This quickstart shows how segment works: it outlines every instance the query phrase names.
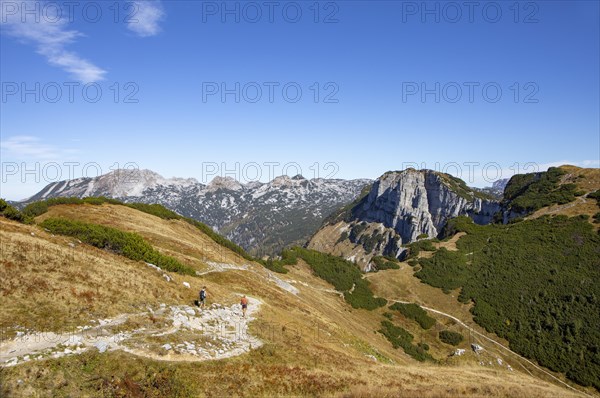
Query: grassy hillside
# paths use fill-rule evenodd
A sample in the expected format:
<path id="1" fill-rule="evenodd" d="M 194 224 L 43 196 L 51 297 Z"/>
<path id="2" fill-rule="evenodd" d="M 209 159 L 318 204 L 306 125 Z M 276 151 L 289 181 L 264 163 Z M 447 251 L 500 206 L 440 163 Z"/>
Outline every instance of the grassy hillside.
<path id="1" fill-rule="evenodd" d="M 255 259 L 244 251 L 245 250 L 214 231 L 208 226 L 200 222 L 190 218 L 182 216 L 170 210 L 159 204 L 129 203 L 126 204 L 117 200 L 104 197 L 88 197 L 81 199 L 73 197 L 69 197 L 65 198 L 59 197 L 31 203 L 26 206 L 22 211 L 18 221 L 26 221 L 31 222 L 32 219 L 48 212 L 49 209 L 54 206 L 70 204 L 71 205 L 85 204 L 96 205 L 109 204 L 126 206 L 158 217 L 167 220 L 182 220 L 196 227 L 206 235 L 222 246 L 250 261 Z"/>
<path id="2" fill-rule="evenodd" d="M 457 252 L 439 248 L 431 258 L 420 258 L 419 263 L 422 268 L 416 275 L 424 282 L 448 291 L 461 288 L 459 299 L 465 302 L 474 301 L 472 311 L 478 323 L 509 341 L 511 348 L 553 370 L 566 373 L 568 377 L 583 385 L 592 385 L 600 389 L 600 301 L 600 285 L 594 281 L 600 280 L 600 238 L 586 216 L 568 218 L 564 216 L 546 216 L 509 225 L 478 226 L 464 216 L 452 220 L 447 229 L 449 234 L 460 232 L 467 233 L 457 241 Z"/>
<path id="3" fill-rule="evenodd" d="M 568 166 L 558 167 L 551 167 L 545 172 L 514 175 L 509 181 L 504 192 L 503 206 L 508 210 L 512 210 L 518 213 L 528 214 L 545 207 L 552 205 L 563 205 L 574 201 L 579 197 L 586 193 L 586 186 L 581 182 L 588 177 L 597 173 L 587 173 L 584 171 L 592 169 L 581 169 Z"/>
<path id="4" fill-rule="evenodd" d="M 77 238 L 50 233 L 38 226 L 18 223 L 0 216 L 0 275 L 2 282 L 0 323 L 5 341 L 13 342 L 21 333 L 70 331 L 124 314 L 132 314 L 124 324 L 103 327 L 104 332 L 131 333 L 133 329 L 168 330 L 174 325 L 161 315 L 161 308 L 177 305 L 191 305 L 203 285 L 208 286 L 209 302 L 227 306 L 239 302 L 240 294 L 246 294 L 262 303 L 247 331 L 264 342 L 261 347 L 231 358 L 205 361 L 181 360 L 160 350 L 151 358 L 127 353 L 121 350 L 101 352 L 96 349 L 57 358 L 50 356 L 0 369 L 1 396 L 138 396 L 142 397 L 301 396 L 418 396 L 431 397 L 465 395 L 501 397 L 516 396 L 578 396 L 573 392 L 533 377 L 523 372 L 479 365 L 474 354 L 465 356 L 463 361 L 446 366 L 444 351 L 437 347 L 437 330 L 431 329 L 432 337 L 422 336 L 418 324 L 406 324 L 394 314 L 391 322 L 413 334 L 412 345 L 425 351 L 425 343 L 431 346 L 429 353 L 440 362 L 419 364 L 401 349 L 395 349 L 380 330 L 387 308 L 355 309 L 333 290 L 335 286 L 318 277 L 320 256 L 305 261 L 299 254 L 296 265 L 288 265 L 288 274 L 276 276 L 260 265 L 248 261 L 217 243 L 194 226 L 180 219 L 165 219 L 121 205 L 100 205 L 54 205 L 35 219 L 36 223 L 58 218 L 80 223 L 90 223 L 138 235 L 156 250 L 194 268 L 201 275 L 194 277 L 154 269 L 117 253 L 78 242 Z M 192 340 L 207 343 L 217 336 L 196 336 L 184 330 L 143 344 L 183 343 Z M 350 279 L 334 282 L 346 290 Z M 402 270 L 385 270 L 375 274 L 381 276 Z"/>
<path id="5" fill-rule="evenodd" d="M 95 224 L 69 220 L 60 218 L 48 218 L 39 225 L 49 232 L 76 238 L 95 247 L 113 252 L 124 256 L 135 261 L 143 260 L 166 270 L 187 275 L 195 275 L 195 270 L 171 257 L 163 255 L 146 242 L 142 237 L 137 234 Z"/>

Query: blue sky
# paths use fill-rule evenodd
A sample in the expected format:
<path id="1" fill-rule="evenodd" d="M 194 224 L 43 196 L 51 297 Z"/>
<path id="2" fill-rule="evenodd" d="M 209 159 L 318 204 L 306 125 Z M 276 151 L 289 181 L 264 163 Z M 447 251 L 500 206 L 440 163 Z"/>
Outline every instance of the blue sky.
<path id="1" fill-rule="evenodd" d="M 596 1 L 494 2 L 481 1 L 471 10 L 461 2 L 414 2 L 398 1 L 274 2 L 271 11 L 264 2 L 130 1 L 115 2 L 83 2 L 71 9 L 68 2 L 28 2 L 1 0 L 1 114 L 2 196 L 13 200 L 30 196 L 51 181 L 84 175 L 92 176 L 125 166 L 151 169 L 167 177 L 194 177 L 206 183 L 216 174 L 251 180 L 301 172 L 307 177 L 375 178 L 388 170 L 398 170 L 412 164 L 450 172 L 480 187 L 493 179 L 564 163 L 597 168 L 600 156 L 599 7 Z"/>

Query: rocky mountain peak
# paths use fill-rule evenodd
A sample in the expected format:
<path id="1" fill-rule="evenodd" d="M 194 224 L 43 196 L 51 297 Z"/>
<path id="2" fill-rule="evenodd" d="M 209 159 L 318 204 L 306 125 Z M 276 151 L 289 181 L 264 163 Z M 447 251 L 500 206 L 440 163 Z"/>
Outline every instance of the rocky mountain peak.
<path id="1" fill-rule="evenodd" d="M 448 219 L 466 214 L 479 224 L 489 223 L 500 207 L 498 202 L 491 199 L 484 194 L 473 190 L 458 178 L 431 170 L 405 169 L 407 170 L 387 172 L 375 181 L 367 194 L 338 216 L 334 217 L 315 234 L 309 243 L 309 247 L 355 258 L 362 258 L 365 266 L 372 255 L 381 254 L 397 256 L 401 250 L 401 245 L 414 241 L 423 236 L 434 237 L 438 236 Z M 346 247 L 345 252 L 335 246 Z M 360 253 L 355 250 L 358 245 Z"/>
<path id="2" fill-rule="evenodd" d="M 207 186 L 208 190 L 213 191 L 220 189 L 224 189 L 234 191 L 238 191 L 243 189 L 243 185 L 239 182 L 233 178 L 228 176 L 216 176 Z"/>

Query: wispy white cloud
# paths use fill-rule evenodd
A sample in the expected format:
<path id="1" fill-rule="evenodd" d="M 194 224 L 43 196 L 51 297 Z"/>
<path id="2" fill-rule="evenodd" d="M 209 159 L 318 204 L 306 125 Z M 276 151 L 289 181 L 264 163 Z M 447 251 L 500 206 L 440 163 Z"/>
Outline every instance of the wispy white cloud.
<path id="1" fill-rule="evenodd" d="M 540 171 L 544 171 L 551 167 L 557 167 L 565 165 L 570 165 L 585 168 L 596 168 L 600 167 L 600 160 L 590 160 L 572 161 L 565 160 L 561 161 L 558 161 L 540 164 L 538 166 Z"/>
<path id="2" fill-rule="evenodd" d="M 34 136 L 12 136 L 0 142 L 0 150 L 6 154 L 22 160 L 27 159 L 44 160 L 60 158 L 61 150 L 54 146 L 46 144 L 39 138 Z"/>
<path id="3" fill-rule="evenodd" d="M 58 18 L 54 21 L 42 16 L 38 18 L 28 14 L 24 19 L 22 10 L 28 10 L 43 9 L 44 2 L 30 0 L 18 2 L 0 0 L 0 23 L 2 27 L 2 31 L 23 41 L 34 45 L 37 52 L 45 57 L 51 65 L 57 66 L 70 73 L 72 77 L 84 83 L 88 83 L 103 80 L 106 71 L 72 51 L 67 50 L 66 47 L 84 34 L 74 30 L 67 29 L 67 18 Z"/>
<path id="4" fill-rule="evenodd" d="M 128 28 L 139 36 L 144 37 L 154 36 L 160 32 L 159 22 L 164 18 L 165 14 L 160 0 L 140 0 L 132 2 L 135 8 L 134 15 L 128 20 Z"/>

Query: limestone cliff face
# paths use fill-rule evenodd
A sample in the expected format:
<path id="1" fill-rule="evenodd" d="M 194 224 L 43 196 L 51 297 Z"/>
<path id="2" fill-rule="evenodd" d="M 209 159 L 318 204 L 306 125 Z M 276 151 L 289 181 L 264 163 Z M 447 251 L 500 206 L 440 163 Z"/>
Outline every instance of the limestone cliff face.
<path id="1" fill-rule="evenodd" d="M 392 228 L 400 235 L 404 243 L 416 240 L 419 235 L 425 234 L 431 237 L 437 236 L 449 218 L 465 215 L 472 217 L 476 223 L 485 224 L 490 222 L 494 213 L 500 209 L 497 202 L 483 199 L 472 195 L 453 178 L 430 170 L 417 171 L 410 169 L 405 171 L 388 173 L 384 175 L 374 183 L 373 187 L 366 199 L 355 209 L 354 216 L 362 221 L 380 223 L 387 227 Z"/>
<path id="2" fill-rule="evenodd" d="M 425 235 L 430 238 L 438 236 L 448 219 L 462 215 L 470 216 L 476 223 L 485 224 L 491 222 L 494 214 L 501 209 L 498 202 L 468 188 L 463 181 L 449 175 L 429 170 L 420 170 L 408 169 L 400 172 L 388 172 L 375 181 L 368 194 L 361 199 L 352 207 L 336 217 L 315 234 L 309 243 L 310 248 L 326 251 L 349 258 L 354 256 L 364 268 L 369 268 L 368 261 L 374 255 L 388 255 L 399 256 L 402 250 L 401 245 L 414 241 Z M 343 232 L 336 235 L 335 230 Z"/>

